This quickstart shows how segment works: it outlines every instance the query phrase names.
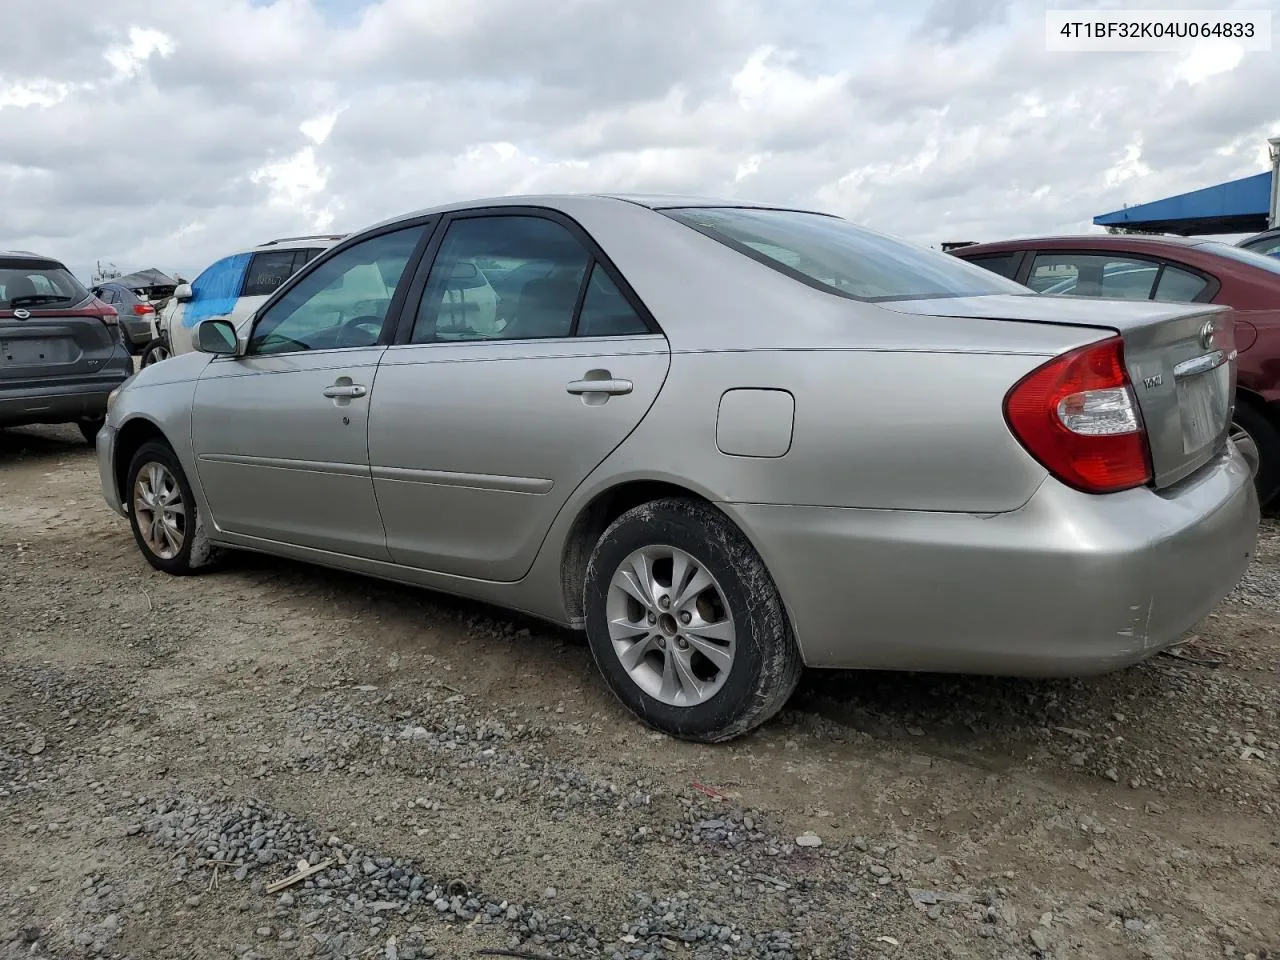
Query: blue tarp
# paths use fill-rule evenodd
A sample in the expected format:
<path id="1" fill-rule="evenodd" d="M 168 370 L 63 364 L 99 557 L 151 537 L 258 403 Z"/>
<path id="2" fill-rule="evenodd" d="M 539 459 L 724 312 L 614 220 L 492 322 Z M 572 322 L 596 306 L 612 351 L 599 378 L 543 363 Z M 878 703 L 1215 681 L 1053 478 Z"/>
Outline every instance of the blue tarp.
<path id="1" fill-rule="evenodd" d="M 219 260 L 202 272 L 192 283 L 193 299 L 187 303 L 182 315 L 182 324 L 186 327 L 193 327 L 203 320 L 230 314 L 235 307 L 251 257 L 251 253 L 242 253 Z"/>
<path id="2" fill-rule="evenodd" d="M 1196 235 L 1258 232 L 1267 228 L 1270 202 L 1272 173 L 1268 172 L 1215 185 L 1179 195 L 1096 216 L 1092 223 L 1102 226 L 1115 226 L 1185 235 Z"/>

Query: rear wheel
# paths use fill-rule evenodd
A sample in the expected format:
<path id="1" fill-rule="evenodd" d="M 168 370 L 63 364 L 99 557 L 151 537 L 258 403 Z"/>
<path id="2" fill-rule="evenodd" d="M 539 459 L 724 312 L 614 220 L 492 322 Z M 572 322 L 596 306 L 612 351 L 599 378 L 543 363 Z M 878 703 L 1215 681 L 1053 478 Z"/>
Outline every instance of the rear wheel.
<path id="1" fill-rule="evenodd" d="M 142 351 L 140 365 L 145 367 L 169 358 L 173 353 L 164 338 L 158 338 L 149 342 Z"/>
<path id="2" fill-rule="evenodd" d="M 612 690 L 634 714 L 651 726 L 676 737 L 705 742 L 730 740 L 764 723 L 784 706 L 800 679 L 802 665 L 778 591 L 764 565 L 748 541 L 721 512 L 696 500 L 672 498 L 641 505 L 620 516 L 602 535 L 589 560 L 585 586 L 586 629 L 594 659 Z"/>
<path id="3" fill-rule="evenodd" d="M 1280 489 L 1280 435 L 1269 419 L 1258 407 L 1248 400 L 1238 399 L 1230 430 L 1231 438 L 1249 463 L 1254 473 L 1254 481 L 1260 504 L 1265 507 L 1275 498 Z"/>
<path id="4" fill-rule="evenodd" d="M 143 445 L 133 457 L 128 472 L 125 492 L 133 534 L 143 555 L 154 568 L 175 575 L 185 575 L 211 565 L 218 558 L 218 551 L 208 541 L 194 497 L 177 456 L 167 444 L 153 441 Z"/>

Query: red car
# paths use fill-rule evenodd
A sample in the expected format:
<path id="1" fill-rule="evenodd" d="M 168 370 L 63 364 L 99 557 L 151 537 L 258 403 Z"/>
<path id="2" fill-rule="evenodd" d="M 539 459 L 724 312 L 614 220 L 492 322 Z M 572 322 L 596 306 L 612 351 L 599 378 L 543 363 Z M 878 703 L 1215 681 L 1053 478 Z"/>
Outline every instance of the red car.
<path id="1" fill-rule="evenodd" d="M 1236 345 L 1240 356 L 1232 437 L 1252 464 L 1260 501 L 1265 505 L 1280 493 L 1280 259 L 1221 242 L 1181 237 L 1101 234 L 1080 236 L 1027 239 L 968 245 L 949 251 L 953 255 L 1014 280 L 1042 294 L 1221 304 L 1234 308 Z"/>

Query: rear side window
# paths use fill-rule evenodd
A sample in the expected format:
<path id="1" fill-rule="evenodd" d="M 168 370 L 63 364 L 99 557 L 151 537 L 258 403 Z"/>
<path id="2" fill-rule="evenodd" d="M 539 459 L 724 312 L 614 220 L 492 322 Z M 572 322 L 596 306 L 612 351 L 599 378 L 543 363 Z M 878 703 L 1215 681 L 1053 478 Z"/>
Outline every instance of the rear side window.
<path id="1" fill-rule="evenodd" d="M 577 335 L 584 337 L 627 336 L 639 336 L 649 333 L 646 323 L 637 313 L 602 266 L 597 262 L 593 266 L 578 322 Z"/>
<path id="2" fill-rule="evenodd" d="M 1027 294 L 1025 287 L 951 255 L 924 248 L 860 227 L 840 218 L 805 212 L 731 208 L 684 208 L 661 211 L 670 217 L 771 268 L 811 286 L 854 299 L 871 301 L 999 294 Z"/>
<path id="3" fill-rule="evenodd" d="M 1150 298 L 1160 267 L 1155 263 L 1099 254 L 1062 253 L 1050 252 L 1036 255 L 1027 285 L 1037 292 L 1050 295 L 1096 297 L 1144 300 Z"/>
<path id="4" fill-rule="evenodd" d="M 0 309 L 9 310 L 24 308 L 36 309 L 80 303 L 89 297 L 88 291 L 64 268 L 40 261 L 25 261 L 13 259 L 0 260 Z"/>
<path id="5" fill-rule="evenodd" d="M 254 254 L 246 274 L 242 295 L 246 297 L 264 297 L 270 295 L 292 275 L 295 270 L 296 250 L 273 250 Z"/>
<path id="6" fill-rule="evenodd" d="M 961 259 L 1011 280 L 1013 279 L 1018 265 L 1019 255 L 1015 253 L 997 254 L 978 257 L 965 257 Z"/>
<path id="7" fill-rule="evenodd" d="M 1185 270 L 1166 264 L 1158 282 L 1154 298 L 1158 301 L 1173 302 L 1191 302 L 1202 293 L 1209 283 L 1204 278 Z"/>

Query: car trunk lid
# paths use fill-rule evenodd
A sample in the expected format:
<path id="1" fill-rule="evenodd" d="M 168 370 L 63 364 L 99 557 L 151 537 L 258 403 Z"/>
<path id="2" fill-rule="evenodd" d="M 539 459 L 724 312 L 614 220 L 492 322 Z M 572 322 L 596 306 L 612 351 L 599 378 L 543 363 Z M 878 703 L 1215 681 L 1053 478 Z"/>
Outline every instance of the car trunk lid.
<path id="1" fill-rule="evenodd" d="M 1236 352 L 1231 309 L 1216 305 L 1107 300 L 1025 294 L 880 302 L 881 307 L 915 315 L 968 317 L 1089 328 L 1123 337 L 1125 361 L 1150 445 L 1155 487 L 1167 487 L 1192 474 L 1224 447 L 1228 433 L 1236 379 Z"/>
<path id="2" fill-rule="evenodd" d="M 115 348 L 117 335 L 115 328 L 108 324 L 102 305 L 91 299 L 71 306 L 33 306 L 25 308 L 0 310 L 0 382 L 11 387 L 83 376 L 99 370 Z"/>

